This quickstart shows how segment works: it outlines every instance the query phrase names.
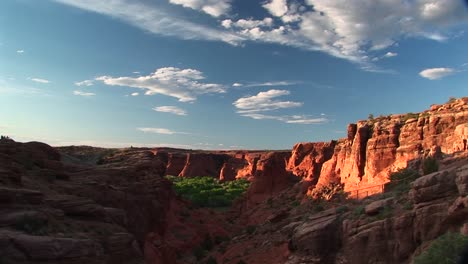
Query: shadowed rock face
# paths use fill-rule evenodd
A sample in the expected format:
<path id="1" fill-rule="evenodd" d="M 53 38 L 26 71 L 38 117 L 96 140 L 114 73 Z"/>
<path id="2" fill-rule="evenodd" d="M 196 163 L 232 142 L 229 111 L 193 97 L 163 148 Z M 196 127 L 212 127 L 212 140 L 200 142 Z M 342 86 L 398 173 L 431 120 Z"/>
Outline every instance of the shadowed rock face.
<path id="1" fill-rule="evenodd" d="M 223 220 L 200 209 L 193 209 L 190 213 L 193 220 L 212 219 L 204 224 L 189 225 L 181 224 L 180 211 L 187 211 L 188 204 L 175 196 L 171 183 L 162 177 L 166 172 L 166 164 L 164 158 L 146 149 L 130 149 L 106 151 L 78 147 L 65 149 L 67 163 L 62 163 L 60 153 L 50 146 L 40 143 L 19 143 L 12 141 L 0 141 L 0 159 L 5 162 L 0 163 L 0 236 L 0 260 L 4 263 L 49 263 L 53 264 L 104 263 L 140 264 L 145 262 L 156 264 L 176 263 L 176 252 L 182 248 L 188 252 L 201 243 L 207 234 L 227 236 L 222 226 Z M 70 156 L 76 150 L 81 154 L 76 157 Z M 175 237 L 172 230 L 179 230 L 180 235 Z M 81 153 L 87 152 L 92 156 L 92 160 Z M 180 225 L 184 225 L 184 231 L 180 230 Z M 103 155 L 96 155 L 97 151 Z"/>

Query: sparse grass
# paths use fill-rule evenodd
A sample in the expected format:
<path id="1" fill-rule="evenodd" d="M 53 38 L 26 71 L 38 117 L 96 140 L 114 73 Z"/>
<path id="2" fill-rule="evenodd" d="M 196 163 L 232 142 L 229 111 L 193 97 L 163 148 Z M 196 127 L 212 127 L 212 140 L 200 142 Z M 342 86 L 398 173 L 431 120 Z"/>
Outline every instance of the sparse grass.
<path id="1" fill-rule="evenodd" d="M 390 182 L 385 185 L 386 192 L 387 191 L 393 191 L 396 197 L 397 196 L 406 193 L 410 190 L 410 183 L 415 180 L 420 176 L 416 171 L 409 169 L 402 169 L 390 174 Z"/>
<path id="2" fill-rule="evenodd" d="M 459 260 L 464 251 L 468 246 L 468 236 L 465 236 L 459 233 L 451 233 L 449 232 L 439 237 L 433 241 L 427 249 L 414 259 L 414 264 L 451 264 L 462 263 Z"/>
<path id="3" fill-rule="evenodd" d="M 226 207 L 231 206 L 233 201 L 242 195 L 247 189 L 250 183 L 246 180 L 243 179 L 222 183 L 211 177 L 200 177 L 190 178 L 167 176 L 166 178 L 173 182 L 176 193 L 182 196 L 182 197 L 191 201 L 196 205 L 202 207 Z"/>

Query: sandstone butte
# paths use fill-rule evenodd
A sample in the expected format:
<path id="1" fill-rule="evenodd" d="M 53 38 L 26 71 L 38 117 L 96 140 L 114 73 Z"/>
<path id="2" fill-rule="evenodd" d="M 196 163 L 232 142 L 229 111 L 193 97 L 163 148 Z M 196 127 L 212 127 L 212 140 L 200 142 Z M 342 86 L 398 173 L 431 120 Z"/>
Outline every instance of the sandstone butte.
<path id="1" fill-rule="evenodd" d="M 39 142 L 20 143 L 6 138 L 0 139 L 0 263 L 88 263 L 145 263 L 160 264 L 209 263 L 250 264 L 273 263 L 409 263 L 435 239 L 448 231 L 468 234 L 468 96 L 440 105 L 432 105 L 430 110 L 418 113 L 383 116 L 348 125 L 346 138 L 324 142 L 306 142 L 296 144 L 291 151 L 210 151 L 157 148 L 108 149 L 80 146 L 54 148 Z M 171 183 L 163 175 L 186 177 L 210 176 L 225 182 L 244 178 L 252 183 L 246 194 L 227 211 L 198 208 L 175 194 Z M 395 195 L 390 192 L 382 193 L 391 173 L 403 168 L 421 169 L 422 161 L 428 157 L 436 157 L 440 166 L 439 171 L 417 178 L 406 192 Z M 353 200 L 318 202 L 308 199 L 316 189 L 340 182 Z M 202 245 L 201 256 L 195 253 Z"/>

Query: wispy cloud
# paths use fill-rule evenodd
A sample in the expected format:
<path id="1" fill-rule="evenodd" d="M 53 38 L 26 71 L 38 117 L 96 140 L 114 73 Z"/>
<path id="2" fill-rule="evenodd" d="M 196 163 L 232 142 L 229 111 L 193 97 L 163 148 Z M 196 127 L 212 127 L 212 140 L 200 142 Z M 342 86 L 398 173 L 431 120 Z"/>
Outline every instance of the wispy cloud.
<path id="1" fill-rule="evenodd" d="M 190 8 L 196 10 L 201 11 L 214 17 L 219 17 L 219 16 L 227 14 L 231 7 L 230 0 L 169 0 L 170 3 L 178 5 L 182 5 L 183 7 Z"/>
<path id="2" fill-rule="evenodd" d="M 186 116 L 187 114 L 188 113 L 184 110 L 178 107 L 174 106 L 161 106 L 153 108 L 154 111 L 160 112 L 169 113 L 182 116 Z"/>
<path id="3" fill-rule="evenodd" d="M 21 49 L 19 50 L 17 50 L 16 53 L 21 54 L 23 54 L 25 51 Z"/>
<path id="4" fill-rule="evenodd" d="M 283 0 L 271 0 L 256 2 L 269 12 L 268 16 L 256 20 L 251 18 L 241 17 L 236 20 L 227 19 L 219 21 L 219 26 L 188 21 L 173 14 L 162 4 L 157 1 L 127 0 L 98 1 L 86 0 L 54 0 L 64 4 L 116 18 L 153 33 L 185 39 L 220 41 L 239 46 L 247 42 L 271 43 L 313 51 L 320 51 L 358 64 L 364 70 L 376 72 L 387 72 L 374 65 L 378 58 L 388 58 L 389 53 L 386 49 L 395 46 L 400 39 L 415 38 L 425 38 L 437 41 L 446 41 L 457 36 L 451 31 L 457 26 L 467 24 L 468 18 L 464 1 L 456 0 L 441 0 L 407 1 L 403 4 L 400 0 L 340 0 L 336 1 L 322 0 L 289 1 Z M 230 0 L 169 0 L 174 4 L 201 11 L 216 17 L 225 14 L 231 8 Z"/>
<path id="5" fill-rule="evenodd" d="M 46 84 L 50 83 L 50 81 L 46 79 L 38 78 L 29 78 L 30 80 L 38 83 Z"/>
<path id="6" fill-rule="evenodd" d="M 456 70 L 452 68 L 430 68 L 424 70 L 419 73 L 420 76 L 426 78 L 430 80 L 437 80 L 446 77 L 455 73 L 456 73 Z"/>
<path id="7" fill-rule="evenodd" d="M 148 127 L 144 128 L 138 128 L 136 129 L 145 133 L 152 133 L 168 135 L 183 134 L 187 135 L 191 133 L 183 132 L 173 131 L 169 129 L 163 128 L 153 128 Z"/>
<path id="8" fill-rule="evenodd" d="M 262 82 L 244 83 L 246 84 L 239 83 L 237 82 L 232 84 L 233 87 L 262 87 L 281 86 L 289 86 L 299 84 L 303 82 L 295 81 L 271 81 L 269 82 Z"/>
<path id="9" fill-rule="evenodd" d="M 77 86 L 90 86 L 94 85 L 94 81 L 92 80 L 86 80 L 82 81 L 73 83 Z"/>
<path id="10" fill-rule="evenodd" d="M 177 98 L 182 102 L 196 101 L 197 95 L 203 94 L 216 93 L 223 93 L 227 91 L 224 86 L 220 84 L 202 82 L 205 77 L 202 72 L 194 69 L 181 69 L 173 67 L 159 68 L 153 73 L 147 76 L 129 77 L 115 77 L 105 76 L 97 77 L 96 80 L 101 81 L 106 85 L 115 86 L 124 86 L 141 89 L 145 90 L 145 94 L 148 95 L 160 94 Z"/>
<path id="11" fill-rule="evenodd" d="M 221 30 L 214 27 L 195 23 L 171 14 L 163 7 L 155 1 L 123 0 L 102 1 L 84 0 L 54 0 L 57 2 L 85 10 L 117 18 L 122 20 L 132 25 L 143 29 L 152 33 L 177 37 L 184 39 L 195 39 L 202 40 L 221 41 L 236 45 L 240 44 L 244 38 L 234 33 Z"/>
<path id="12" fill-rule="evenodd" d="M 134 92 L 134 93 L 129 94 L 134 97 L 139 95 L 139 93 L 138 92 Z"/>
<path id="13" fill-rule="evenodd" d="M 83 96 L 87 97 L 94 96 L 97 94 L 90 92 L 84 92 L 79 90 L 75 90 L 74 92 L 73 90 L 73 94 L 79 96 Z"/>
<path id="14" fill-rule="evenodd" d="M 258 120 L 275 120 L 290 124 L 303 124 L 307 125 L 312 124 L 321 124 L 329 122 L 329 120 L 325 117 L 316 117 L 304 115 L 270 115 L 258 113 L 246 113 L 241 115 L 243 116 Z"/>

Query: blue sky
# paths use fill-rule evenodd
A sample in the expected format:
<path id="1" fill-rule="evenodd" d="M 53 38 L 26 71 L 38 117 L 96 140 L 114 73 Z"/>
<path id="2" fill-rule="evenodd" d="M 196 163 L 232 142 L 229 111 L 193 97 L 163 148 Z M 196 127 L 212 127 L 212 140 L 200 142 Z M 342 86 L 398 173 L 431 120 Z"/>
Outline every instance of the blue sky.
<path id="1" fill-rule="evenodd" d="M 239 0 L 2 0 L 0 4 L 0 132 L 21 141 L 38 140 L 54 145 L 87 144 L 111 147 L 142 146 L 168 146 L 203 149 L 290 149 L 294 143 L 304 141 L 324 141 L 344 137 L 347 124 L 373 115 L 422 111 L 434 103 L 443 103 L 451 96 L 468 96 L 468 12 L 466 2 L 457 0 L 304 0 L 269 0 L 261 1 Z"/>

